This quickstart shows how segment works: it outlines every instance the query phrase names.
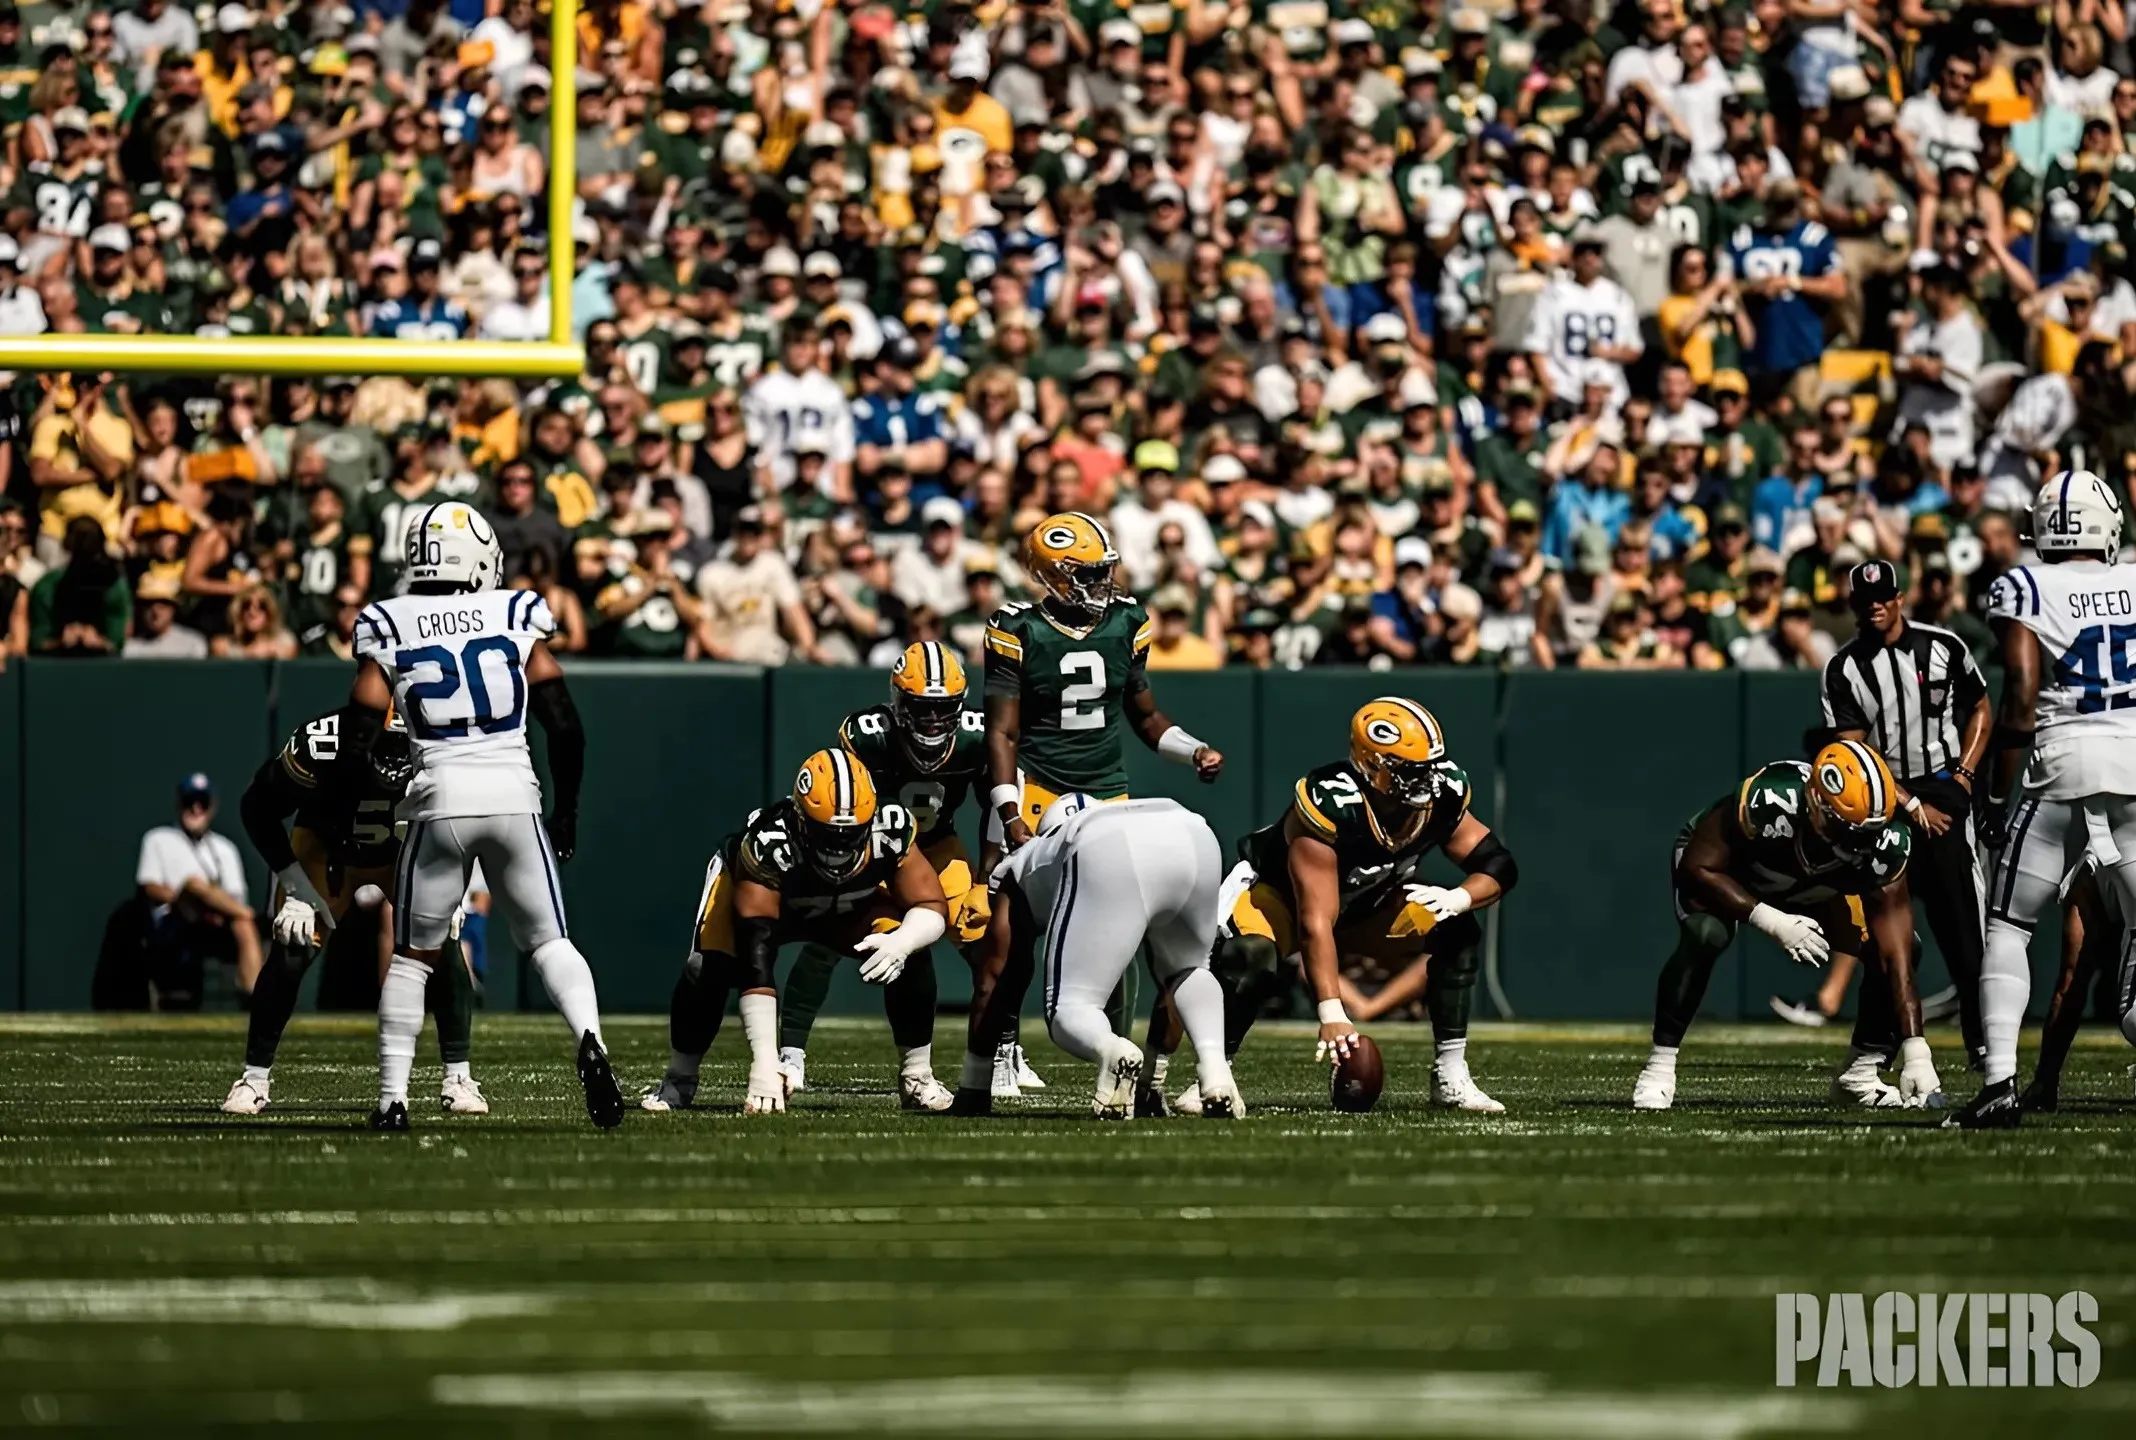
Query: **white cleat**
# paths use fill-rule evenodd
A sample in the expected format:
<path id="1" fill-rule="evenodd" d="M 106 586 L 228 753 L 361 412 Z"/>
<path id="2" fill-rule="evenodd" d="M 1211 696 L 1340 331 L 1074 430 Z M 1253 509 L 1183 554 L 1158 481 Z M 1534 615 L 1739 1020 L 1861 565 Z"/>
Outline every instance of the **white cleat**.
<path id="1" fill-rule="evenodd" d="M 1198 1081 L 1171 1102 L 1173 1110 L 1178 1114 L 1197 1116 L 1203 1114 L 1203 1100 Z"/>
<path id="2" fill-rule="evenodd" d="M 1011 1100 L 1021 1098 L 1021 1090 L 1017 1082 L 1014 1052 L 1016 1048 L 1013 1042 L 1005 1042 L 998 1047 L 994 1059 L 990 1086 L 992 1098 L 996 1100 Z"/>
<path id="3" fill-rule="evenodd" d="M 269 1078 L 262 1076 L 257 1081 L 242 1076 L 231 1089 L 221 1107 L 222 1112 L 234 1115 L 256 1115 L 267 1109 L 271 1103 Z"/>
<path id="4" fill-rule="evenodd" d="M 1664 1069 L 1649 1062 L 1635 1082 L 1632 1098 L 1632 1106 L 1635 1110 L 1666 1111 L 1672 1109 L 1676 1088 L 1676 1076 L 1673 1067 Z"/>
<path id="5" fill-rule="evenodd" d="M 1141 1050 L 1128 1040 L 1115 1037 L 1108 1053 L 1101 1056 L 1094 1095 L 1094 1112 L 1099 1118 L 1122 1120 L 1131 1119 L 1134 1113 L 1134 1097 L 1140 1081 L 1144 1059 Z"/>
<path id="6" fill-rule="evenodd" d="M 1203 1119 L 1230 1120 L 1242 1119 L 1247 1107 L 1234 1084 L 1223 1089 L 1213 1088 L 1203 1093 L 1198 1084 L 1195 1088 L 1196 1111 Z"/>
<path id="7" fill-rule="evenodd" d="M 801 1047 L 782 1047 L 778 1053 L 778 1067 L 785 1081 L 785 1088 L 788 1095 L 805 1091 L 806 1050 Z"/>
<path id="8" fill-rule="evenodd" d="M 443 1080 L 440 1093 L 441 1108 L 445 1113 L 465 1115 L 487 1115 L 490 1107 L 477 1082 L 470 1076 L 450 1075 Z"/>
<path id="9" fill-rule="evenodd" d="M 1028 1063 L 1024 1047 L 1019 1043 L 1012 1043 L 1011 1048 L 1013 1052 L 1015 1083 L 1019 1089 L 1025 1091 L 1046 1089 L 1046 1083 Z"/>
<path id="10" fill-rule="evenodd" d="M 1831 1085 L 1830 1098 L 1834 1103 L 1851 1104 L 1866 1108 L 1898 1108 L 1903 1104 L 1899 1090 L 1881 1079 L 1874 1071 L 1864 1071 L 1850 1067 L 1836 1075 Z"/>
<path id="11" fill-rule="evenodd" d="M 946 1112 L 955 1101 L 954 1092 L 943 1084 L 930 1072 L 925 1074 L 901 1076 L 899 1082 L 899 1101 L 903 1110 L 934 1113 Z"/>
<path id="12" fill-rule="evenodd" d="M 1430 1102 L 1433 1106 L 1486 1114 L 1504 1114 L 1505 1106 L 1482 1090 L 1475 1082 L 1465 1062 L 1435 1062 L 1431 1079 Z"/>
<path id="13" fill-rule="evenodd" d="M 692 1107 L 698 1087 L 697 1076 L 681 1076 L 671 1070 L 664 1074 L 660 1082 L 646 1091 L 640 1101 L 641 1109 L 654 1114 Z"/>

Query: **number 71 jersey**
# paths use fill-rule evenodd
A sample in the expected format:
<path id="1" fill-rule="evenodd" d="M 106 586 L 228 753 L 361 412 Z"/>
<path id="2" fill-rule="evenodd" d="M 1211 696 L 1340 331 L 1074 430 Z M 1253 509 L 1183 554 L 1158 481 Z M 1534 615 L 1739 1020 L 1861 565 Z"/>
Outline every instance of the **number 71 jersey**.
<path id="1" fill-rule="evenodd" d="M 355 654 L 382 666 L 410 733 L 419 765 L 402 812 L 410 820 L 540 813 L 543 800 L 527 742 L 527 660 L 536 645 L 552 636 L 557 625 L 544 599 L 535 591 L 504 590 L 448 595 L 400 595 L 375 602 L 358 614 L 354 635 Z"/>
<path id="2" fill-rule="evenodd" d="M 2036 706 L 2037 737 L 2023 782 L 2028 793 L 2050 800 L 2076 800 L 2092 794 L 2136 795 L 2136 654 L 2136 566 L 2073 560 L 2019 566 L 1995 579 L 1988 596 L 1988 617 L 2021 625 L 2037 639 L 2040 649 L 2040 680 Z"/>

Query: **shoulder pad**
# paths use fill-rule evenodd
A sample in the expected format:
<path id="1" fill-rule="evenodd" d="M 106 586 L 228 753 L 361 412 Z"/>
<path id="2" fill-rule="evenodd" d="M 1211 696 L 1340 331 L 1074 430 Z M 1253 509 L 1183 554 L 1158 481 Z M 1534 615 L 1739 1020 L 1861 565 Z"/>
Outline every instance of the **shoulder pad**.
<path id="1" fill-rule="evenodd" d="M 1808 821 L 1804 809 L 1808 767 L 1806 763 L 1789 761 L 1768 765 L 1744 780 L 1738 799 L 1738 823 L 1743 834 L 1751 839 L 1766 840 L 1792 839 Z"/>
<path id="2" fill-rule="evenodd" d="M 1911 842 L 1911 827 L 1904 823 L 1892 823 L 1884 826 L 1866 861 L 1866 869 L 1880 885 L 1888 885 L 1903 874 L 1910 858 Z"/>
<path id="3" fill-rule="evenodd" d="M 918 824 L 915 816 L 903 804 L 885 803 L 878 808 L 873 824 L 875 854 L 880 858 L 901 858 L 917 844 Z"/>
<path id="4" fill-rule="evenodd" d="M 1992 582 L 1987 599 L 1987 618 L 1992 619 L 2019 619 L 2034 611 L 2033 588 L 2027 583 L 2030 578 L 2024 567 L 2020 566 L 2004 573 Z"/>
<path id="5" fill-rule="evenodd" d="M 296 783 L 308 787 L 316 785 L 324 772 L 338 761 L 340 754 L 339 711 L 317 717 L 291 736 L 279 759 L 283 770 Z"/>
<path id="6" fill-rule="evenodd" d="M 773 805 L 753 814 L 745 826 L 737 849 L 738 867 L 744 878 L 777 890 L 798 863 L 798 852 L 785 822 L 786 814 L 783 806 Z"/>
<path id="7" fill-rule="evenodd" d="M 967 709 L 961 712 L 960 723 L 960 731 L 964 733 L 985 735 L 985 717 L 983 712 Z"/>
<path id="8" fill-rule="evenodd" d="M 874 706 L 854 713 L 846 717 L 839 727 L 839 738 L 845 748 L 863 756 L 880 746 L 890 736 L 891 722 L 885 706 Z"/>
<path id="9" fill-rule="evenodd" d="M 1331 840 L 1338 834 L 1344 819 L 1354 820 L 1360 816 L 1364 798 L 1359 782 L 1346 762 L 1337 762 L 1308 771 L 1294 786 L 1292 808 L 1308 831 L 1323 839 Z"/>

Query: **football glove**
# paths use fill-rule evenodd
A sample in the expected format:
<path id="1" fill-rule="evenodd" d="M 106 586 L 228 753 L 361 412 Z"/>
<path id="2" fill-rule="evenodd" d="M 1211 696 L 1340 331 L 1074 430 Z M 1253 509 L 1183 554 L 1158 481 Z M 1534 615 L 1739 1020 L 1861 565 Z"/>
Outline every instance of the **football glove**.
<path id="1" fill-rule="evenodd" d="M 1751 924 L 1772 938 L 1794 962 L 1814 966 L 1822 966 L 1830 957 L 1830 944 L 1817 921 L 1810 917 L 1778 910 L 1760 902 L 1747 917 Z"/>
<path id="2" fill-rule="evenodd" d="M 274 937 L 282 943 L 311 947 L 320 932 L 330 930 L 333 925 L 330 907 L 300 863 L 292 863 L 277 873 L 276 880 L 284 899 L 273 920 Z"/>
<path id="3" fill-rule="evenodd" d="M 1976 811 L 1976 823 L 1980 844 L 1990 850 L 2001 850 L 2008 840 L 2008 826 L 2005 806 L 1990 801 L 1981 804 Z"/>
<path id="4" fill-rule="evenodd" d="M 1902 1041 L 1900 1048 L 1900 1071 L 1898 1087 L 1901 1105 L 1906 1108 L 1944 1109 L 1946 1103 L 1926 1038 L 1917 1036 Z"/>
<path id="5" fill-rule="evenodd" d="M 871 934 L 862 938 L 853 948 L 863 957 L 859 969 L 860 976 L 866 983 L 887 985 L 901 976 L 910 951 L 893 931 Z"/>
<path id="6" fill-rule="evenodd" d="M 272 924 L 273 938 L 282 945 L 308 949 L 315 944 L 317 919 L 320 913 L 312 906 L 300 900 L 286 897 L 276 912 Z"/>
<path id="7" fill-rule="evenodd" d="M 749 1075 L 744 1108 L 744 1114 L 762 1114 L 783 1112 L 786 1108 L 787 1086 L 786 1077 L 775 1062 L 769 1065 L 752 1064 Z"/>
<path id="8" fill-rule="evenodd" d="M 1427 908 L 1438 922 L 1445 922 L 1465 913 L 1472 907 L 1473 897 L 1462 887 L 1443 888 L 1429 885 L 1413 884 L 1406 887 L 1407 903 Z"/>
<path id="9" fill-rule="evenodd" d="M 558 863 L 569 862 L 575 853 L 576 827 L 576 812 L 560 811 L 543 821 Z"/>

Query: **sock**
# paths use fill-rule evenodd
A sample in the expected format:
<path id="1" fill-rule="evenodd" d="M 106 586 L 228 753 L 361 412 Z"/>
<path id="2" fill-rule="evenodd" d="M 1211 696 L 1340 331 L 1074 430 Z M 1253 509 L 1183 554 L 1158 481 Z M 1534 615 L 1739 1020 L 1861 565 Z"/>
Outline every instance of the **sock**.
<path id="1" fill-rule="evenodd" d="M 264 1084 L 270 1080 L 270 1067 L 258 1066 L 249 1063 L 244 1067 L 242 1078 L 255 1084 Z"/>
<path id="2" fill-rule="evenodd" d="M 899 978 L 884 986 L 884 1008 L 893 1039 L 901 1052 L 931 1046 L 937 1001 L 937 986 L 931 947 L 912 954 Z"/>
<path id="3" fill-rule="evenodd" d="M 2018 1042 L 2030 994 L 2030 971 L 2025 932 L 1995 923 L 1989 929 L 1981 979 L 1982 1030 L 1986 1046 L 1984 1078 L 1989 1085 L 2012 1078 L 2016 1075 Z"/>
<path id="4" fill-rule="evenodd" d="M 967 1050 L 964 1055 L 960 1071 L 958 1089 L 990 1091 L 994 1065 L 993 1057 Z"/>
<path id="5" fill-rule="evenodd" d="M 1442 1066 L 1466 1068 L 1465 1055 L 1467 1040 L 1465 1035 L 1459 1038 L 1445 1039 L 1435 1041 L 1435 1064 Z"/>
<path id="6" fill-rule="evenodd" d="M 805 1049 L 815 1020 L 824 1005 L 839 958 L 837 954 L 821 946 L 810 944 L 801 948 L 785 979 L 781 1001 L 779 1044 L 784 1047 Z"/>
<path id="7" fill-rule="evenodd" d="M 752 1066 L 776 1068 L 778 1063 L 779 1005 L 778 995 L 770 993 L 745 993 L 740 997 L 738 1006 L 751 1052 Z"/>
<path id="8" fill-rule="evenodd" d="M 423 995 L 432 971 L 430 965 L 396 953 L 392 958 L 381 988 L 379 1007 L 380 1109 L 395 1103 L 406 1103 L 410 1071 L 423 1020 Z"/>
<path id="9" fill-rule="evenodd" d="M 471 1063 L 465 1060 L 443 1062 L 443 1077 L 448 1081 L 453 1079 L 472 1080 Z"/>
<path id="10" fill-rule="evenodd" d="M 474 994 L 473 982 L 457 942 L 447 941 L 426 992 L 426 1001 L 436 1021 L 440 1057 L 450 1075 L 456 1063 L 464 1075 L 471 1055 L 471 1035 Z"/>
<path id="11" fill-rule="evenodd" d="M 1223 987 L 1206 968 L 1187 971 L 1172 988 L 1171 1001 L 1195 1050 L 1198 1080 L 1204 1097 L 1213 1089 L 1229 1089 L 1232 1084 L 1229 1062 L 1224 1053 L 1225 1015 Z"/>
<path id="12" fill-rule="evenodd" d="M 1271 996 L 1281 987 L 1283 976 L 1281 957 L 1274 941 L 1258 936 L 1240 936 L 1219 941 L 1209 967 L 1226 991 L 1225 1056 L 1236 1055 L 1250 1029 Z"/>
<path id="13" fill-rule="evenodd" d="M 672 991 L 670 1011 L 671 1073 L 694 1076 L 704 1054 L 711 1048 L 723 1021 L 733 962 L 730 957 L 716 955 L 709 957 L 693 951 Z"/>
<path id="14" fill-rule="evenodd" d="M 256 1067 L 262 1076 L 273 1065 L 282 1036 L 298 1002 L 302 979 L 314 956 L 314 951 L 293 952 L 280 942 L 272 942 L 251 995 L 245 1056 L 248 1075 Z"/>
<path id="15" fill-rule="evenodd" d="M 1679 922 L 1679 938 L 1659 977 L 1652 1039 L 1656 1049 L 1679 1047 L 1701 1004 L 1717 960 L 1733 937 L 1733 927 L 1715 917 L 1693 912 Z"/>
<path id="16" fill-rule="evenodd" d="M 1147 1056 L 1143 1083 L 1145 1088 L 1162 1092 L 1166 1085 L 1171 1056 L 1168 1054 L 1154 1053 Z"/>
<path id="17" fill-rule="evenodd" d="M 1649 1069 L 1674 1075 L 1679 1047 L 1656 1045 L 1652 1047 L 1647 1065 Z"/>
<path id="18" fill-rule="evenodd" d="M 560 937 L 535 948 L 531 959 L 549 997 L 576 1038 L 591 1034 L 601 1044 L 600 1024 L 595 984 L 588 963 L 568 938 Z"/>
<path id="19" fill-rule="evenodd" d="M 1431 958 L 1424 998 L 1436 1042 L 1464 1041 L 1468 1031 L 1475 984 L 1479 973 L 1482 936 L 1480 924 L 1471 916 L 1462 916 L 1433 928 L 1427 942 Z"/>
<path id="20" fill-rule="evenodd" d="M 900 1046 L 900 1079 L 932 1075 L 931 1043 L 908 1048 Z"/>

